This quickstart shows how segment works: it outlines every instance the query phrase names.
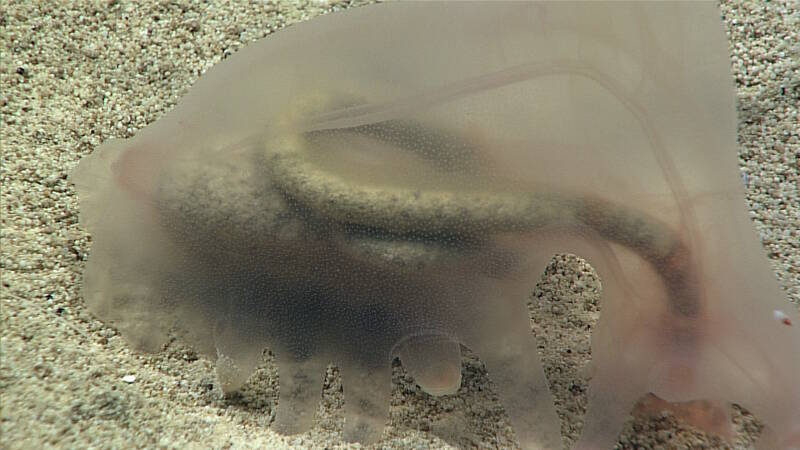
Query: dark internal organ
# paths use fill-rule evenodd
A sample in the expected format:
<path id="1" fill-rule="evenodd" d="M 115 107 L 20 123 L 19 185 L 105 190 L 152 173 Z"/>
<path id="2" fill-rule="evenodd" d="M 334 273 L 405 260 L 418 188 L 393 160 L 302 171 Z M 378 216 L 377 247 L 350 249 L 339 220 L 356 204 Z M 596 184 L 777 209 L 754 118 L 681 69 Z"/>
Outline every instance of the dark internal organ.
<path id="1" fill-rule="evenodd" d="M 361 229 L 390 238 L 394 246 L 416 241 L 419 236 L 439 236 L 444 241 L 479 245 L 484 238 L 501 233 L 528 233 L 551 227 L 589 231 L 601 238 L 628 248 L 652 265 L 664 281 L 667 290 L 670 310 L 679 316 L 694 317 L 700 313 L 700 303 L 694 288 L 691 262 L 687 246 L 678 232 L 663 222 L 620 204 L 600 198 L 549 192 L 535 192 L 526 194 L 453 192 L 442 190 L 429 192 L 413 189 L 360 186 L 336 174 L 322 169 L 315 164 L 314 146 L 315 136 L 289 135 L 267 143 L 267 159 L 265 166 L 276 189 L 311 212 L 316 217 L 346 226 L 350 229 Z M 451 161 L 460 161 L 457 170 L 469 170 L 468 161 L 475 152 L 468 144 L 450 143 L 440 159 L 436 159 L 436 153 L 426 150 L 423 155 L 452 170 Z M 376 139 L 397 134 L 396 128 L 408 125 L 387 122 L 332 132 L 339 133 L 366 134 Z M 412 135 L 418 139 L 405 140 L 406 147 L 398 145 L 398 151 L 418 151 L 415 142 L 436 142 L 442 139 L 437 132 L 433 138 L 424 135 L 424 128 L 415 126 Z M 453 155 L 453 149 L 464 154 Z"/>

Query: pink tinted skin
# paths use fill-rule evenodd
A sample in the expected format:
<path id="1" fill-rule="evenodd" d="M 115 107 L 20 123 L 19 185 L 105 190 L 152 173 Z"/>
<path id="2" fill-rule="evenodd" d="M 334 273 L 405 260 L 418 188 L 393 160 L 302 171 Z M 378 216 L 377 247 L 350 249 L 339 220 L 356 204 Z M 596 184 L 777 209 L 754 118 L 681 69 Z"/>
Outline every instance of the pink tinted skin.
<path id="1" fill-rule="evenodd" d="M 741 403 L 767 424 L 760 448 L 792 449 L 800 446 L 800 329 L 775 313 L 797 316 L 778 286 L 747 214 L 735 156 L 735 120 L 726 41 L 714 3 L 613 3 L 383 4 L 335 14 L 292 27 L 247 48 L 209 71 L 175 109 L 128 141 L 108 142 L 80 164 L 73 177 L 81 199 L 81 220 L 94 237 L 83 293 L 94 314 L 118 327 L 134 346 L 156 352 L 175 328 L 187 342 L 217 361 L 219 381 L 226 392 L 238 389 L 255 368 L 265 347 L 277 356 L 281 390 L 274 428 L 288 434 L 311 428 L 325 366 L 332 362 L 340 366 L 345 390 L 345 440 L 364 442 L 379 440 L 387 418 L 391 360 L 396 355 L 425 391 L 449 396 L 460 384 L 460 344 L 471 348 L 484 361 L 523 448 L 560 448 L 559 424 L 530 329 L 525 300 L 553 253 L 572 252 L 589 260 L 603 280 L 603 314 L 592 336 L 593 375 L 580 449 L 610 449 L 635 403 L 649 393 L 671 402 L 708 400 L 716 404 Z M 320 185 L 287 182 L 275 169 L 288 136 L 307 147 L 309 164 L 343 183 L 325 182 L 328 197 L 315 197 Z M 369 197 L 395 199 L 396 216 L 358 202 Z M 480 202 L 496 206 L 497 199 L 515 199 L 482 216 Z M 466 430 L 448 430 L 456 443 Z"/>

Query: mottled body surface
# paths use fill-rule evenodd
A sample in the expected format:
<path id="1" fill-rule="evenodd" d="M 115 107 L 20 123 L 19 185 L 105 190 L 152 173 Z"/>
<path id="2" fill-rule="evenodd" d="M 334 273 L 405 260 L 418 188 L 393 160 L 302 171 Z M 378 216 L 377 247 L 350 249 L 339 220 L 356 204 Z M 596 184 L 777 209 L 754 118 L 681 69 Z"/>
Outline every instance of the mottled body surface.
<path id="1" fill-rule="evenodd" d="M 451 24 L 437 20 L 445 11 L 399 7 L 393 12 L 428 31 L 389 43 L 334 33 L 354 50 L 351 61 L 332 61 L 310 51 L 298 67 L 331 69 L 344 86 L 329 86 L 317 73 L 272 69 L 271 84 L 293 86 L 266 99 L 243 100 L 266 80 L 248 73 L 223 104 L 205 98 L 242 70 L 232 62 L 213 71 L 161 125 L 146 130 L 130 143 L 110 143 L 79 169 L 88 226 L 96 238 L 87 279 L 87 299 L 98 315 L 114 322 L 136 344 L 157 349 L 171 326 L 181 328 L 191 343 L 222 361 L 223 382 L 236 389 L 267 345 L 274 350 L 283 375 L 278 425 L 290 432 L 307 427 L 315 396 L 286 396 L 293 379 L 303 379 L 333 361 L 341 366 L 347 399 L 347 437 L 372 440 L 382 428 L 392 352 L 424 362 L 432 349 L 451 359 L 454 341 L 470 346 L 486 362 L 524 447 L 551 447 L 561 438 L 542 372 L 534 353 L 522 300 L 555 251 L 571 251 L 589 257 L 604 282 L 604 315 L 595 335 L 594 354 L 597 365 L 583 448 L 608 446 L 634 401 L 649 391 L 674 401 L 702 398 L 741 401 L 762 417 L 786 446 L 796 439 L 797 393 L 789 381 L 797 372 L 798 361 L 779 357 L 798 347 L 797 331 L 775 326 L 770 310 L 783 307 L 754 238 L 740 243 L 738 234 L 748 226 L 732 161 L 716 160 L 733 146 L 733 111 L 726 88 L 721 33 L 708 6 L 696 16 L 683 11 L 622 10 L 620 26 L 608 36 L 596 27 L 620 11 L 597 10 L 575 15 L 575 10 L 526 5 L 523 9 L 459 10 Z M 482 222 L 459 206 L 433 204 L 447 226 L 416 219 L 403 223 L 401 214 L 354 215 L 347 207 L 309 207 L 296 194 L 315 190 L 272 189 L 268 172 L 253 161 L 288 131 L 270 129 L 305 91 L 352 89 L 374 108 L 345 107 L 307 123 L 290 121 L 290 136 L 363 126 L 393 119 L 414 120 L 461 130 L 453 147 L 465 139 L 480 142 L 478 173 L 470 173 L 469 189 L 497 198 L 526 199 L 520 204 L 546 208 L 527 215 L 516 212 L 490 215 Z M 332 149 L 363 165 L 348 181 L 384 193 L 422 183 L 420 198 L 435 190 L 460 194 L 468 168 L 434 167 L 435 180 L 427 186 L 414 170 L 420 163 L 384 154 L 370 162 L 373 147 L 351 142 Z M 286 52 L 345 26 L 347 19 L 337 18 L 287 34 L 276 44 L 241 55 L 237 62 L 258 65 L 257 51 Z M 408 245 L 428 256 L 409 267 L 386 264 L 361 250 L 368 248 L 398 249 Z M 236 200 L 211 214 L 222 221 L 217 225 L 192 209 L 198 192 Z M 685 26 L 687 43 L 702 42 L 695 54 L 656 44 L 667 28 Z M 430 62 L 443 48 L 419 43 L 439 34 L 458 42 L 456 65 Z M 462 33 L 492 19 L 509 21 L 508 33 L 472 42 Z M 642 241 L 616 216 L 656 224 Z M 385 73 L 373 74 L 375 52 L 386 52 L 398 60 Z M 164 182 L 186 173 L 194 189 L 179 191 Z M 224 174 L 212 172 L 227 164 L 232 168 L 234 197 L 228 196 Z M 380 13 L 366 12 L 348 20 L 381 23 Z M 707 383 L 722 371 L 733 377 L 714 387 Z M 535 38 L 543 36 L 563 44 L 549 49 Z M 420 92 L 444 92 L 430 101 L 419 101 Z M 531 23 L 539 25 L 531 34 L 513 35 Z M 410 337 L 438 338 L 428 343 L 405 342 Z M 484 214 L 467 191 L 465 204 Z M 404 49 L 426 50 L 403 61 Z M 408 70 L 427 62 L 425 75 Z M 740 273 L 741 285 L 722 278 Z M 744 318 L 755 318 L 747 327 L 735 327 Z M 408 76 L 397 90 L 396 74 Z M 503 229 L 517 217 L 523 224 Z M 533 227 L 531 218 L 549 218 Z"/>

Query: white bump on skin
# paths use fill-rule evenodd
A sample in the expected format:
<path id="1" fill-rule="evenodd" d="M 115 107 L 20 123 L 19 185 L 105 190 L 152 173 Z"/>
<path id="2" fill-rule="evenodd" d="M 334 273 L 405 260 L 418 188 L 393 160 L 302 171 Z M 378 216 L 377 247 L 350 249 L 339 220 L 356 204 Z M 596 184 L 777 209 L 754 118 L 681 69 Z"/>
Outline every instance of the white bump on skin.
<path id="1" fill-rule="evenodd" d="M 784 312 L 780 310 L 774 310 L 773 313 L 773 318 L 777 321 L 785 325 L 789 326 L 793 325 L 788 315 Z"/>

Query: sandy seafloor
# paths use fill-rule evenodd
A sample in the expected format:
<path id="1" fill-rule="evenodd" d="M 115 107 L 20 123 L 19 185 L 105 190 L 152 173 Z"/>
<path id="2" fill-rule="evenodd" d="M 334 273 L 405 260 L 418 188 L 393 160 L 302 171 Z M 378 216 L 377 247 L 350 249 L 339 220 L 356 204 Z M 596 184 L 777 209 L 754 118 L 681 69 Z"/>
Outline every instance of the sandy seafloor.
<path id="1" fill-rule="evenodd" d="M 226 55 L 282 27 L 349 4 L 242 1 L 33 1 L 0 1 L 0 111 L 2 119 L 2 361 L 0 365 L 0 448 L 318 448 L 359 447 L 337 439 L 342 424 L 340 382 L 335 370 L 329 369 L 316 427 L 306 435 L 280 436 L 268 428 L 277 387 L 274 367 L 268 363 L 252 377 L 249 387 L 239 398 L 225 399 L 215 381 L 213 365 L 176 341 L 155 355 L 132 352 L 118 333 L 91 316 L 79 294 L 83 266 L 90 248 L 89 236 L 78 226 L 76 194 L 66 178 L 79 159 L 110 137 L 129 137 L 167 111 L 202 73 Z M 726 1 L 720 6 L 730 40 L 739 111 L 739 154 L 752 214 L 778 279 L 791 301 L 800 305 L 800 197 L 798 193 L 800 147 L 798 107 L 800 100 L 799 8 L 797 1 Z M 576 439 L 586 399 L 585 364 L 590 357 L 589 330 L 598 317 L 597 279 L 572 257 L 559 257 L 536 288 L 531 305 L 534 327 L 568 438 Z M 379 448 L 444 448 L 447 444 L 427 433 L 443 420 L 462 420 L 475 432 L 460 443 L 475 448 L 512 448 L 514 438 L 481 364 L 468 358 L 462 390 L 453 398 L 435 399 L 423 394 L 396 366 L 390 423 Z M 629 420 L 618 448 L 631 449 L 747 448 L 760 429 L 752 417 L 736 408 L 734 417 L 739 434 L 731 444 L 705 435 L 663 413 L 658 418 Z M 127 374 L 136 376 L 131 384 L 122 380 Z"/>

